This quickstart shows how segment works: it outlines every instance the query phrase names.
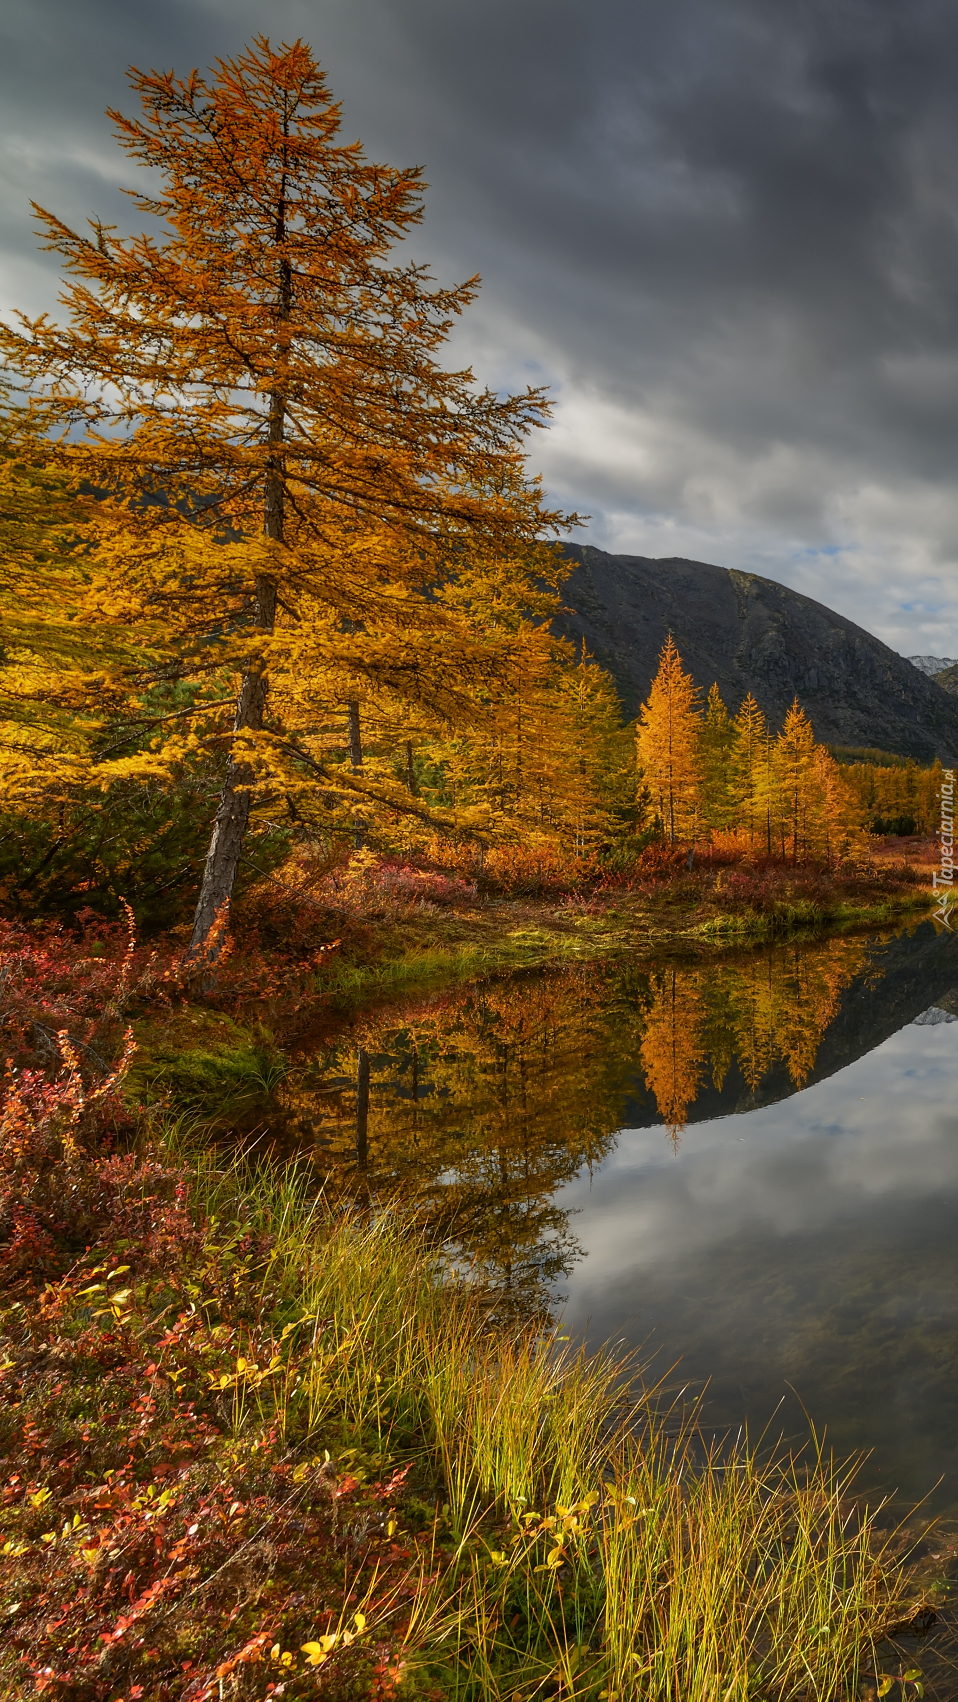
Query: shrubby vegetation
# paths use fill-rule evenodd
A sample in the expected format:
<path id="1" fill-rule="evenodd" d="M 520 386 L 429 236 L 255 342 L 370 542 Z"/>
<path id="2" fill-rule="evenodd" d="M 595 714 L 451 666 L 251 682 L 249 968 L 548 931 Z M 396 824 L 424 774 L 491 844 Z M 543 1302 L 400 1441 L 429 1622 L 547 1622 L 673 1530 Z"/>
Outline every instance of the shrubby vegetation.
<path id="1" fill-rule="evenodd" d="M 538 1324 L 498 1323 L 482 1286 L 458 1279 L 406 1209 L 335 1211 L 311 1190 L 308 1173 L 191 1156 L 154 1122 L 131 1116 L 122 1092 L 130 1046 L 110 1069 L 99 1058 L 122 1039 L 132 1003 L 177 1001 L 176 978 L 128 939 L 96 937 L 81 951 L 64 938 L 7 938 L 4 1037 L 9 1061 L 0 1146 L 0 1258 L 5 1280 L 0 1428 L 5 1626 L 0 1668 L 12 1693 L 70 1697 L 72 1702 L 213 1702 L 221 1696 L 484 1698 L 542 1693 L 580 1699 L 637 1695 L 700 1702 L 715 1695 L 830 1698 L 879 1666 L 877 1643 L 921 1613 L 890 1536 L 848 1500 L 851 1478 L 813 1451 L 805 1461 L 763 1459 L 745 1442 L 703 1454 L 694 1424 L 664 1412 L 621 1358 L 583 1355 Z"/>

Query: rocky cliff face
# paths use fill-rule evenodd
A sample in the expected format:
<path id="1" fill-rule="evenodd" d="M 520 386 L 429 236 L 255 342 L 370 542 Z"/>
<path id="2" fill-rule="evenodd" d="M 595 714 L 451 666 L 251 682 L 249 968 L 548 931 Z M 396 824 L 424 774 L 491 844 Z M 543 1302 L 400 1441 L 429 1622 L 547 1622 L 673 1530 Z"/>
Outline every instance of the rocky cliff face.
<path id="1" fill-rule="evenodd" d="M 715 680 L 731 713 L 750 690 L 776 730 L 796 695 L 823 743 L 876 748 L 930 762 L 936 755 L 950 763 L 958 757 L 958 699 L 863 629 L 815 601 L 760 576 L 677 558 L 657 559 L 611 555 L 590 547 L 566 546 L 574 568 L 562 591 L 566 612 L 553 624 L 575 643 L 582 641 L 615 679 L 627 716 L 635 716 L 647 694 L 666 635 L 672 633 L 687 669 L 706 692 Z"/>

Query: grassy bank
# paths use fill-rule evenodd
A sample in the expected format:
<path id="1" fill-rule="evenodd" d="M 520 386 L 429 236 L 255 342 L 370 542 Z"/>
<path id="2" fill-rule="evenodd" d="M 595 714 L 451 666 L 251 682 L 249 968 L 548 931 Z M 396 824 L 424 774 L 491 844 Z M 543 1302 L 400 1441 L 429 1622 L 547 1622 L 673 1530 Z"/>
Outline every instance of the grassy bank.
<path id="1" fill-rule="evenodd" d="M 667 868 L 650 880 L 559 895 L 489 896 L 465 907 L 379 903 L 375 891 L 364 893 L 362 911 L 344 907 L 328 915 L 327 933 L 337 932 L 337 948 L 319 967 L 314 983 L 317 993 L 334 1000 L 356 1001 L 417 985 L 471 979 L 494 972 L 595 960 L 617 953 L 694 956 L 732 944 L 753 944 L 830 929 L 868 928 L 926 914 L 935 902 L 921 876 L 904 864 L 841 872 L 776 865 L 757 871 L 736 870 L 704 860 L 695 870 Z"/>
<path id="2" fill-rule="evenodd" d="M 463 1278 L 411 1209 L 336 1207 L 317 1196 L 308 1170 L 245 1167 L 183 1152 L 150 1099 L 149 1060 L 138 1063 L 125 1036 L 132 1020 L 163 1032 L 169 1052 L 160 1089 L 191 1103 L 197 1134 L 284 1068 L 266 1019 L 272 1009 L 294 1026 L 329 1002 L 401 986 L 404 964 L 424 955 L 428 977 L 470 976 L 549 957 L 616 951 L 660 915 L 663 938 L 697 954 L 722 941 L 715 920 L 741 915 L 714 869 L 686 887 L 675 873 L 651 893 L 594 892 L 544 906 L 527 897 L 457 907 L 399 904 L 379 919 L 310 907 L 308 929 L 288 906 L 255 921 L 204 1000 L 193 999 L 172 957 L 89 920 L 82 935 L 8 929 L 1 1019 L 7 1060 L 0 1129 L 0 1262 L 6 1298 L 0 1323 L 0 1453 L 2 1457 L 0 1694 L 92 1702 L 257 1702 L 272 1698 L 607 1702 L 772 1702 L 849 1699 L 866 1673 L 916 1695 L 917 1673 L 881 1641 L 922 1609 L 893 1536 L 857 1504 L 852 1474 L 812 1450 L 800 1461 L 740 1442 L 716 1451 L 616 1355 L 587 1356 L 540 1325 L 506 1323 L 494 1294 Z M 915 883 L 876 883 L 865 901 L 914 901 Z M 752 907 L 802 902 L 776 875 Z M 713 881 L 710 915 L 700 913 L 703 879 Z M 834 902 L 853 903 L 852 876 Z"/>
<path id="3" fill-rule="evenodd" d="M 50 1693 L 83 1702 L 325 1697 L 660 1699 L 675 1702 L 854 1695 L 859 1675 L 883 1671 L 879 1641 L 918 1610 L 893 1543 L 851 1500 L 851 1475 L 816 1454 L 768 1461 L 743 1441 L 724 1454 L 704 1450 L 693 1426 L 661 1414 L 614 1355 L 585 1356 L 554 1336 L 497 1325 L 487 1298 L 453 1275 L 405 1216 L 334 1213 L 295 1174 L 178 1163 L 156 1150 L 124 1161 L 70 1158 L 47 1181 L 85 1195 L 95 1240 L 80 1261 L 39 1290 L 21 1258 L 20 1291 L 4 1315 L 2 1445 L 6 1486 L 2 1533 L 6 1635 L 0 1663 L 8 1696 Z M 57 1228 L 46 1211 L 47 1258 L 68 1257 L 69 1220 Z"/>

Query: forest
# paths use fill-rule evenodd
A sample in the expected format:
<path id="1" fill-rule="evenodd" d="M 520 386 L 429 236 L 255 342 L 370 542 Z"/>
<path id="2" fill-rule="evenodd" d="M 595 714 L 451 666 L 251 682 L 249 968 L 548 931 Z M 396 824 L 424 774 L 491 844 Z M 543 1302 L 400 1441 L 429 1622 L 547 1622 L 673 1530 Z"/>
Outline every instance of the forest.
<path id="1" fill-rule="evenodd" d="M 0 330 L 7 379 L 0 425 L 0 541 L 4 562 L 0 686 L 0 880 L 21 914 L 68 913 L 84 891 L 116 913 L 125 899 L 147 927 L 180 924 L 193 911 L 188 954 L 199 964 L 220 951 L 235 895 L 292 859 L 286 886 L 361 854 L 481 871 L 496 850 L 547 866 L 573 888 L 596 867 L 628 868 L 657 835 L 672 844 L 716 843 L 802 865 L 864 855 L 868 831 L 931 831 L 937 772 L 884 759 L 836 763 L 796 702 L 782 728 L 768 728 L 754 699 L 725 709 L 714 687 L 703 703 L 670 640 L 636 728 L 625 726 L 609 675 L 550 630 L 568 568 L 559 542 L 580 520 L 552 509 L 527 465 L 531 434 L 549 419 L 544 392 L 503 396 L 440 364 L 441 345 L 476 295 L 477 281 L 442 290 L 419 265 L 389 254 L 422 219 L 419 173 L 377 166 L 335 139 L 339 118 L 319 68 L 303 48 L 278 61 L 260 49 L 202 89 L 151 74 L 134 77 L 143 117 L 113 115 L 126 153 L 161 176 L 162 190 L 133 196 L 149 228 L 129 240 L 95 224 L 84 234 L 38 209 L 43 239 L 64 261 L 66 324 L 24 317 Z"/>
<path id="2" fill-rule="evenodd" d="M 464 1220 L 543 1164 L 553 1180 L 603 1152 L 611 1134 L 585 979 L 528 993 L 495 975 L 659 946 L 696 958 L 685 975 L 664 957 L 631 993 L 651 1093 L 675 1139 L 707 1071 L 720 1083 L 733 1057 L 750 1085 L 776 1060 L 801 1084 L 842 992 L 865 960 L 854 939 L 715 977 L 707 954 L 729 939 L 782 941 L 836 921 L 851 929 L 927 907 L 922 873 L 879 840 L 933 832 L 940 772 L 876 753 L 827 751 L 797 701 L 780 729 L 689 677 L 670 638 L 637 723 L 625 724 L 610 676 L 551 631 L 568 569 L 561 542 L 582 518 L 552 508 L 528 457 L 550 409 L 542 389 L 502 395 L 441 358 L 479 283 L 439 286 L 408 245 L 423 216 L 421 171 L 378 164 L 341 135 L 341 112 L 308 45 L 259 39 L 208 73 L 131 72 L 139 115 L 109 114 L 138 178 L 139 235 L 36 208 L 42 242 L 63 261 L 62 320 L 24 313 L 0 324 L 4 379 L 0 425 L 0 1019 L 5 1063 L 0 1126 L 0 1568 L 5 1588 L 4 1692 L 84 1702 L 261 1702 L 266 1698 L 601 1698 L 706 1699 L 850 1694 L 883 1636 L 927 1610 L 893 1540 L 868 1511 L 848 1521 L 849 1473 L 823 1458 L 703 1447 L 695 1413 L 661 1408 L 631 1359 L 569 1345 L 549 1314 L 537 1237 L 558 1220 L 543 1198 L 524 1226 L 505 1208 L 470 1254 Z M 369 1110 L 377 1072 L 362 1001 L 455 981 L 476 985 L 498 1039 L 456 1040 L 456 1000 L 409 1018 L 403 1058 L 429 1054 L 437 1097 L 423 1112 L 417 1083 Z M 237 1083 L 272 1085 L 278 1052 L 322 1031 L 332 1012 L 353 1025 L 348 1134 L 325 1089 L 288 1088 L 298 1144 L 243 1124 Z M 552 1096 L 548 1153 L 497 1129 L 500 1108 L 550 1056 L 567 1032 L 595 1119 Z M 434 1210 L 441 1178 L 465 1133 L 447 1114 L 459 1071 L 494 1083 L 454 1211 Z M 378 1193 L 366 1162 L 371 1139 L 393 1149 Z M 342 1143 L 354 1145 L 358 1178 L 333 1174 Z"/>

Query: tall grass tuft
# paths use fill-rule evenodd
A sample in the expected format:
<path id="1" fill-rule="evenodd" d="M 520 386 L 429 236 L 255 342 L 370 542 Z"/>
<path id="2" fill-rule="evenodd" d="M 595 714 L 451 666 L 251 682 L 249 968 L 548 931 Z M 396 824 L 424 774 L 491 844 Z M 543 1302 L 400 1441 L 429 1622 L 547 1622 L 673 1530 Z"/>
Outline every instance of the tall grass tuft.
<path id="1" fill-rule="evenodd" d="M 806 1457 L 764 1454 L 744 1440 L 724 1451 L 704 1448 L 695 1423 L 657 1410 L 654 1395 L 638 1386 L 634 1366 L 611 1353 L 588 1355 L 538 1328 L 510 1329 L 493 1321 L 489 1302 L 419 1235 L 409 1213 L 334 1209 L 311 1193 L 306 1170 L 235 1167 L 223 1172 L 208 1158 L 197 1166 L 198 1196 L 222 1234 L 262 1235 L 269 1250 L 256 1276 L 263 1305 L 276 1320 L 283 1371 L 270 1385 L 275 1414 L 292 1442 L 360 1432 L 393 1464 L 412 1463 L 419 1488 L 436 1500 L 435 1568 L 422 1586 L 407 1638 L 404 1694 L 487 1702 L 528 1702 L 546 1696 L 609 1702 L 828 1702 L 854 1694 L 860 1670 L 877 1671 L 875 1649 L 889 1629 L 917 1612 L 894 1541 L 854 1496 L 855 1466 L 837 1466 L 813 1443 Z"/>

